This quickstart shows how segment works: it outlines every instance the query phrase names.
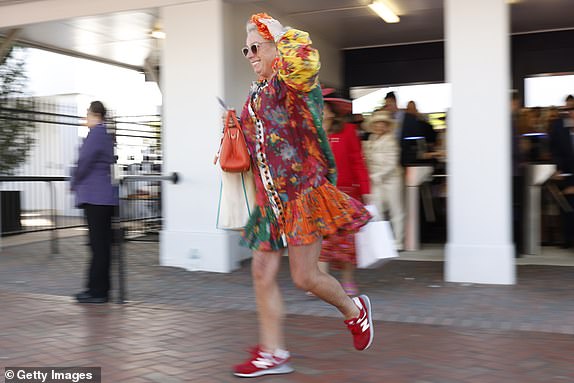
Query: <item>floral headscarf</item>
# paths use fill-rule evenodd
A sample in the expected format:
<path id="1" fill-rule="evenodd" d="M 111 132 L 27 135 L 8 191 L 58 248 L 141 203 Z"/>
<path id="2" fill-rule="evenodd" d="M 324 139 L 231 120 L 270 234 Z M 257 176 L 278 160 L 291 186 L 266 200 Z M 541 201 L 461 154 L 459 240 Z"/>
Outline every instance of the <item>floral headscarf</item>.
<path id="1" fill-rule="evenodd" d="M 261 19 L 272 19 L 272 17 L 265 13 L 258 13 L 251 16 L 250 21 L 251 23 L 255 24 L 259 32 L 265 39 L 269 40 L 273 40 L 273 37 L 269 31 L 267 26 L 263 23 L 262 24 Z"/>

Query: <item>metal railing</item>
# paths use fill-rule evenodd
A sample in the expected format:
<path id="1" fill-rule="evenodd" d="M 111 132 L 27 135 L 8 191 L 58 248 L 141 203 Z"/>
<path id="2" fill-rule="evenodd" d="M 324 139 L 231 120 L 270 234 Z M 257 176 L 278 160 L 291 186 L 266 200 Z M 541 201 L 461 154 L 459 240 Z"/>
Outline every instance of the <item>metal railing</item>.
<path id="1" fill-rule="evenodd" d="M 117 213 L 113 219 L 114 234 L 115 238 L 114 243 L 117 248 L 116 258 L 118 267 L 118 303 L 124 303 L 126 298 L 125 263 L 125 253 L 124 244 L 129 225 L 133 220 L 125 218 L 126 213 L 120 204 Z M 60 227 L 57 226 L 56 192 L 53 182 L 68 182 L 71 177 L 27 176 L 0 176 L 0 184 L 6 182 L 45 182 L 49 185 L 50 203 L 50 214 L 52 224 L 50 228 L 43 228 L 35 231 L 50 230 L 51 234 L 50 239 L 52 254 L 57 254 L 59 250 L 57 232 Z M 169 181 L 175 184 L 179 182 L 179 175 L 175 172 L 169 175 L 154 174 L 142 175 L 118 175 L 114 177 L 114 182 L 122 188 L 130 184 L 138 182 L 158 182 Z M 83 222 L 81 225 L 74 226 L 86 226 Z M 0 230 L 2 224 L 0 220 Z"/>
<path id="2" fill-rule="evenodd" d="M 118 296 L 117 303 L 123 304 L 126 300 L 125 261 L 125 254 L 124 243 L 126 239 L 126 233 L 128 230 L 130 221 L 123 218 L 126 214 L 120 202 L 118 214 L 114 221 L 115 232 L 119 235 L 116 240 L 117 246 L 118 282 Z M 175 172 L 169 175 L 154 174 L 132 175 L 122 175 L 115 172 L 113 182 L 120 185 L 120 196 L 122 193 L 122 189 L 128 186 L 129 184 L 139 182 L 158 182 L 169 181 L 176 185 L 179 181 L 179 174 Z"/>
<path id="3" fill-rule="evenodd" d="M 28 229 L 27 232 L 36 232 L 49 230 L 51 233 L 51 250 L 53 254 L 58 254 L 58 238 L 57 234 L 58 222 L 56 203 L 56 192 L 54 182 L 69 181 L 69 177 L 55 176 L 0 176 L 0 184 L 8 182 L 44 182 L 48 184 L 49 190 L 49 199 L 50 207 L 47 214 L 50 219 L 46 221 L 52 224 L 47 227 L 42 227 L 35 229 Z M 21 225 L 21 211 L 20 206 L 9 205 L 3 203 L 0 207 L 1 210 L 3 204 L 4 209 L 8 208 L 16 209 L 17 213 L 14 219 L 19 219 Z M 3 220 L 0 218 L 0 232 L 4 234 L 10 234 L 10 232 L 5 233 L 2 229 Z M 64 226 L 67 228 L 81 226 L 84 224 L 80 225 L 72 225 Z M 8 216 L 0 211 L 0 215 L 4 218 Z M 60 228 L 64 228 L 61 225 Z M 2 192 L 8 191 L 3 190 Z"/>
<path id="4" fill-rule="evenodd" d="M 83 213 L 73 205 L 74 197 L 67 184 L 52 181 L 49 194 L 39 182 L 47 180 L 46 176 L 54 180 L 69 181 L 70 167 L 75 163 L 82 136 L 87 133 L 84 113 L 78 113 L 77 99 L 69 96 L 62 97 L 26 98 L 20 101 L 14 99 L 2 100 L 0 107 L 0 140 L 9 147 L 17 147 L 25 135 L 29 148 L 19 153 L 20 159 L 13 161 L 13 155 L 8 150 L 0 155 L 10 155 L 12 163 L 0 172 L 6 174 L 0 184 L 4 199 L 12 198 L 20 206 L 11 206 L 18 214 L 18 222 L 0 231 L 0 235 L 12 235 L 85 226 Z M 161 115 L 115 116 L 112 107 L 107 122 L 108 130 L 115 140 L 115 149 L 119 166 L 134 168 L 149 166 L 152 170 L 161 172 Z M 144 193 L 135 192 L 125 197 L 124 203 L 134 205 L 135 216 L 125 218 L 134 221 L 133 228 L 141 215 L 136 209 L 144 210 L 152 206 L 152 212 L 145 217 L 147 221 L 156 220 L 156 227 L 161 224 L 161 207 L 159 199 Z M 134 231 L 133 239 L 139 235 Z"/>

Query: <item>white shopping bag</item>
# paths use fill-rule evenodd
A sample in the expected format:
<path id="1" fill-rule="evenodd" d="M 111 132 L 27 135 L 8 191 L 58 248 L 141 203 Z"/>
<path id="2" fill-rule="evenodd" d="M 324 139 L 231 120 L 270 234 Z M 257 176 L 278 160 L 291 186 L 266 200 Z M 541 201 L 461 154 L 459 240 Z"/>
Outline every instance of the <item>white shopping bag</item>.
<path id="1" fill-rule="evenodd" d="M 238 173 L 222 172 L 222 177 L 216 227 L 220 229 L 237 230 L 241 230 L 246 224 L 255 206 L 255 188 L 253 175 L 251 170 L 246 172 Z"/>
<path id="2" fill-rule="evenodd" d="M 379 212 L 376 206 L 374 205 L 364 205 L 365 208 L 371 215 L 372 216 L 371 221 L 378 221 L 382 219 L 382 217 Z"/>
<path id="3" fill-rule="evenodd" d="M 381 265 L 387 261 L 398 256 L 393 235 L 389 221 L 371 221 L 361 228 L 361 229 L 355 236 L 357 263 L 357 268 L 375 268 Z"/>

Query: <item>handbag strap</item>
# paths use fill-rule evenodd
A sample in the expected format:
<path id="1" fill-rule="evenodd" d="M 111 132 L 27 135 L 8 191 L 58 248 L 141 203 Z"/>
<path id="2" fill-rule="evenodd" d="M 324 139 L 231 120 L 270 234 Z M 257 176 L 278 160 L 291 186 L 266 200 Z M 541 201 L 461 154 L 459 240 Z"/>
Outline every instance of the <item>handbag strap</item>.
<path id="1" fill-rule="evenodd" d="M 234 127 L 238 129 L 241 134 L 243 134 L 243 132 L 236 115 L 236 113 L 234 109 L 228 109 L 227 112 L 226 119 L 219 147 L 214 159 L 213 164 L 215 165 L 219 159 L 222 146 L 225 135 L 228 131 L 229 127 L 229 121 L 231 118 L 234 126 Z"/>
<path id="2" fill-rule="evenodd" d="M 237 129 L 242 132 L 242 129 L 237 118 L 236 113 L 234 109 L 230 109 L 227 114 L 226 125 L 226 129 L 229 128 L 229 121 L 230 119 L 234 122 L 233 123 Z"/>

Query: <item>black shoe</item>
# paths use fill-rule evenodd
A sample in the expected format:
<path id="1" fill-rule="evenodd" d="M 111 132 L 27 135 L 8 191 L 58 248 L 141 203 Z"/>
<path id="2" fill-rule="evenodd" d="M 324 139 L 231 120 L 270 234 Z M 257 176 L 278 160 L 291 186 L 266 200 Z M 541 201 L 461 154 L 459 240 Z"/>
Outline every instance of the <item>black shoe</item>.
<path id="1" fill-rule="evenodd" d="M 107 303 L 108 301 L 108 297 L 106 296 L 97 296 L 91 295 L 93 294 L 88 291 L 84 291 L 75 295 L 76 300 L 80 303 L 93 303 L 98 304 Z"/>

